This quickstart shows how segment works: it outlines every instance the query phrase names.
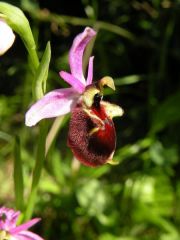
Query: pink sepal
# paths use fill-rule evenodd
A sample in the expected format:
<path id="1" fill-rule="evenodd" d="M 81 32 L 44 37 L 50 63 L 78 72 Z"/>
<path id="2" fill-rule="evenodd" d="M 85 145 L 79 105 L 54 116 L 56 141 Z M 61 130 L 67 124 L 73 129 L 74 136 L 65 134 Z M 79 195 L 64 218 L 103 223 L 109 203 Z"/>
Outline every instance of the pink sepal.
<path id="1" fill-rule="evenodd" d="M 72 75 L 76 78 L 80 80 L 83 85 L 87 84 L 86 83 L 83 73 L 83 62 L 82 64 L 83 58 L 83 54 L 86 47 L 89 42 L 96 34 L 96 33 L 92 28 L 88 27 L 86 27 L 85 30 L 74 39 L 73 44 L 70 50 L 69 57 L 69 61 L 71 72 Z"/>
<path id="2" fill-rule="evenodd" d="M 22 231 L 26 230 L 34 225 L 42 219 L 39 218 L 35 218 L 29 221 L 14 228 L 10 230 L 11 235 L 12 234 L 16 234 Z"/>
<path id="3" fill-rule="evenodd" d="M 14 239 L 21 240 L 45 240 L 36 234 L 29 231 L 22 231 L 19 233 L 12 236 L 16 238 Z"/>
<path id="4" fill-rule="evenodd" d="M 28 111 L 25 116 L 25 124 L 28 126 L 33 126 L 41 120 L 47 118 L 51 118 L 63 115 L 69 113 L 76 103 L 77 98 L 78 100 L 79 94 L 72 88 L 68 88 L 64 89 L 57 89 L 48 93 L 34 104 L 31 107 Z"/>
<path id="5" fill-rule="evenodd" d="M 91 58 L 90 56 L 88 68 L 88 73 L 87 77 L 86 86 L 90 85 L 91 83 L 92 85 L 93 75 L 93 64 L 94 56 L 92 56 Z"/>
<path id="6" fill-rule="evenodd" d="M 85 85 L 80 82 L 79 79 L 77 79 L 71 74 L 64 71 L 60 71 L 59 74 L 61 77 L 62 78 L 74 88 L 77 92 L 82 93 L 84 91 L 85 87 Z"/>

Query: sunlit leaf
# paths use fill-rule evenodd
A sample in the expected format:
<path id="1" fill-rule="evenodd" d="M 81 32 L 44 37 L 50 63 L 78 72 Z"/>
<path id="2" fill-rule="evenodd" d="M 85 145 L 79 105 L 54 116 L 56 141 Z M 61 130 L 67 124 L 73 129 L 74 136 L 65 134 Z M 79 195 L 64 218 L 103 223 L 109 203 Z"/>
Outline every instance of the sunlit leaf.
<path id="1" fill-rule="evenodd" d="M 152 123 L 151 132 L 157 132 L 162 130 L 166 127 L 180 120 L 180 117 L 179 104 L 176 103 L 180 103 L 180 94 L 178 91 L 177 93 L 173 95 L 168 98 L 162 103 L 159 105 L 154 114 L 154 117 Z"/>

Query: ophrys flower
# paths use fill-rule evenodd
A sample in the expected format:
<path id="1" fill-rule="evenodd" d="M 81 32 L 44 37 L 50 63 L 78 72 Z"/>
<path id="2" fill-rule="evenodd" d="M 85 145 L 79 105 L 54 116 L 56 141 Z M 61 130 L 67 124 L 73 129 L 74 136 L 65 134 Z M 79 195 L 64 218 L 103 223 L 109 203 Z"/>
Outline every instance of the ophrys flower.
<path id="1" fill-rule="evenodd" d="M 91 166 L 98 166 L 111 161 L 114 153 L 116 142 L 116 135 L 114 125 L 112 119 L 115 116 L 120 116 L 123 114 L 123 110 L 119 106 L 102 101 L 103 87 L 105 84 L 115 90 L 113 79 L 109 77 L 105 77 L 96 82 L 92 83 L 93 75 L 93 57 L 90 57 L 88 66 L 87 77 L 84 76 L 83 71 L 83 57 L 84 51 L 89 42 L 97 34 L 91 27 L 86 27 L 85 30 L 74 39 L 69 55 L 69 62 L 71 74 L 64 71 L 59 72 L 61 77 L 72 86 L 71 88 L 59 89 L 49 92 L 32 106 L 26 114 L 26 119 L 25 121 L 27 126 L 33 126 L 42 119 L 60 116 L 71 112 L 71 117 L 68 136 L 68 144 L 76 158 L 86 165 Z"/>

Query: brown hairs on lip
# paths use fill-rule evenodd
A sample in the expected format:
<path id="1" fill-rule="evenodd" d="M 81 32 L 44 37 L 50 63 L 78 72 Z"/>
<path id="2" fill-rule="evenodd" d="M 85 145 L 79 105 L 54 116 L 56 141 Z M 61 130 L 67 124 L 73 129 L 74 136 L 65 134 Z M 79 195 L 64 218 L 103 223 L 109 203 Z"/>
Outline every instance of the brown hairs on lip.
<path id="1" fill-rule="evenodd" d="M 116 143 L 116 135 L 114 126 L 113 122 L 106 114 L 103 107 L 101 104 L 96 112 L 96 108 L 92 108 L 92 112 L 97 118 L 92 117 L 84 111 L 81 105 L 79 103 L 72 112 L 70 123 L 69 125 L 68 140 L 67 142 L 72 151 L 74 155 L 79 161 L 85 165 L 89 166 L 94 167 L 102 165 L 107 162 L 109 158 L 114 151 Z M 93 129 L 97 129 L 94 131 L 93 133 Z"/>

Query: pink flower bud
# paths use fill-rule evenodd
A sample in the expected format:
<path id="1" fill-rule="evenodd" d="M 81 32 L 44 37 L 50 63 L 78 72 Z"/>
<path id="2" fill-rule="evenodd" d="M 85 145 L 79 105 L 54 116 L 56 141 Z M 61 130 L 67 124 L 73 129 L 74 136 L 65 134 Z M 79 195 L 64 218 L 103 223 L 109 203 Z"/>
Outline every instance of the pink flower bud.
<path id="1" fill-rule="evenodd" d="M 15 36 L 12 30 L 8 24 L 2 19 L 0 19 L 0 56 L 4 54 L 12 45 L 14 43 L 15 37 Z"/>

